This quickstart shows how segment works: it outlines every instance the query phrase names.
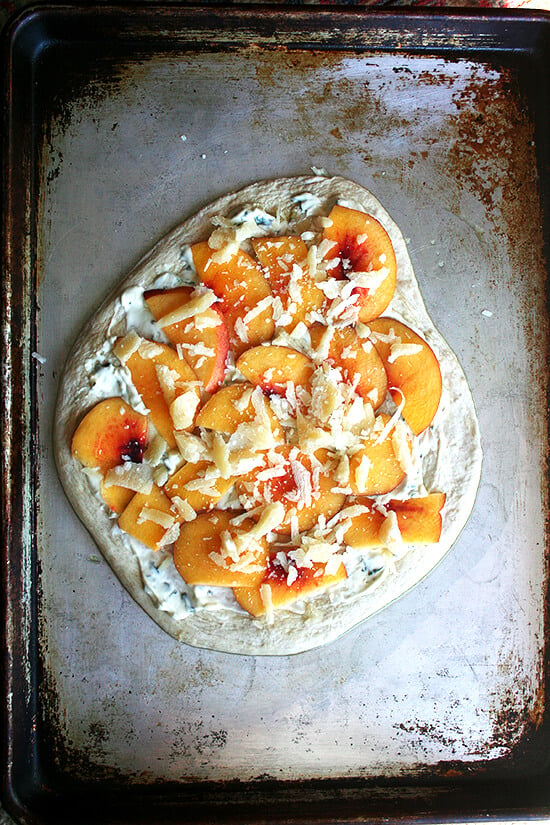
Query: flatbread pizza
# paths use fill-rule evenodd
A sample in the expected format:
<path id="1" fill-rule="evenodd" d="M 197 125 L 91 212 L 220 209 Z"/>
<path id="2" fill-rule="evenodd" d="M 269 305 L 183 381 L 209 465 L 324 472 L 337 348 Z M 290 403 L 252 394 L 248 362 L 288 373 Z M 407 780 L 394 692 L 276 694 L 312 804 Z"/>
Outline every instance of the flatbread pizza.
<path id="1" fill-rule="evenodd" d="M 222 197 L 183 222 L 152 248 L 89 319 L 69 355 L 60 385 L 54 425 L 54 447 L 60 478 L 74 509 L 127 591 L 166 632 L 184 643 L 220 651 L 258 655 L 293 654 L 332 641 L 409 590 L 429 573 L 454 543 L 473 509 L 483 457 L 474 403 L 461 365 L 428 316 L 401 232 L 382 205 L 364 188 L 344 178 L 315 175 L 260 182 Z"/>

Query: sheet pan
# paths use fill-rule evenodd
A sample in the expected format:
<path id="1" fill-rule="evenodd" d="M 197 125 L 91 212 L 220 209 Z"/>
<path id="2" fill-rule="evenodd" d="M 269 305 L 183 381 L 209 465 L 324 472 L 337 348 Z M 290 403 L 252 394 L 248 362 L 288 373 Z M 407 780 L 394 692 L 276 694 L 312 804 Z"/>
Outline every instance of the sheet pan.
<path id="1" fill-rule="evenodd" d="M 547 674 L 548 418 L 547 395 L 548 88 L 549 22 L 543 14 L 482 13 L 404 14 L 309 7 L 43 6 L 25 11 L 4 33 L 3 370 L 4 803 L 21 822 L 327 822 L 541 816 L 549 813 Z M 464 365 L 477 405 L 486 459 L 474 515 L 450 554 L 424 582 L 396 603 L 330 646 L 293 657 L 240 657 L 189 648 L 170 639 L 146 617 L 119 585 L 67 503 L 56 475 L 50 442 L 57 381 L 72 340 L 102 297 L 165 231 L 217 195 L 261 178 L 307 173 L 313 167 L 352 178 L 375 192 L 405 233 L 428 310 Z"/>

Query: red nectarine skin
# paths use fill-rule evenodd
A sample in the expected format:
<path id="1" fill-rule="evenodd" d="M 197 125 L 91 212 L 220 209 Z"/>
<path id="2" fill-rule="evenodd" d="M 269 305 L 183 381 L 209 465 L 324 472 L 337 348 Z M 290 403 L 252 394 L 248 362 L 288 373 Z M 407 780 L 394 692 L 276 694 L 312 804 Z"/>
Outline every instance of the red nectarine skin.
<path id="1" fill-rule="evenodd" d="M 148 430 L 148 419 L 134 410 L 122 398 L 116 397 L 102 400 L 88 412 L 79 425 L 73 437 L 71 450 L 74 457 L 87 467 L 97 467 L 104 472 L 126 461 L 141 462 L 147 444 Z"/>
<path id="2" fill-rule="evenodd" d="M 383 267 L 388 270 L 388 274 L 374 291 L 358 286 L 356 290 L 360 296 L 360 305 L 359 320 L 365 323 L 377 317 L 385 310 L 392 298 L 396 287 L 397 267 L 395 254 L 391 240 L 387 232 L 377 220 L 363 212 L 335 205 L 328 216 L 332 223 L 323 230 L 323 237 L 337 243 L 327 255 L 327 259 L 340 258 L 340 263 L 330 271 L 333 277 L 340 278 L 346 277 L 352 272 L 364 272 L 375 271 Z"/>

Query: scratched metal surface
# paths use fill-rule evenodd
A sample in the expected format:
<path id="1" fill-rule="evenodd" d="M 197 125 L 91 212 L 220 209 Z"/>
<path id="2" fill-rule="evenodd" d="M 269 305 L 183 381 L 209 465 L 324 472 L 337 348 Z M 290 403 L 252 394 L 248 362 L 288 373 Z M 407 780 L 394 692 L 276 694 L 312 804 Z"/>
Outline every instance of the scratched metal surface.
<path id="1" fill-rule="evenodd" d="M 532 126 L 514 71 L 465 57 L 299 50 L 291 54 L 254 47 L 230 53 L 214 47 L 211 51 L 184 51 L 125 61 L 114 78 L 89 68 L 93 82 L 48 124 L 39 188 L 39 353 L 47 360 L 40 367 L 40 648 L 45 667 L 46 722 L 55 733 L 51 758 L 66 776 L 87 780 L 115 775 L 126 782 L 276 778 L 409 777 L 467 773 L 487 764 L 513 771 L 512 755 L 543 715 L 546 476 L 545 356 L 544 269 Z M 182 217 L 219 194 L 260 178 L 306 173 L 313 166 L 354 179 L 374 192 L 403 229 L 430 314 L 462 361 L 476 401 L 485 451 L 483 478 L 475 510 L 456 547 L 427 579 L 396 603 L 327 648 L 284 658 L 238 657 L 186 647 L 169 638 L 139 610 L 115 578 L 65 500 L 50 451 L 51 418 L 59 374 L 72 341 L 101 298 L 148 247 Z"/>

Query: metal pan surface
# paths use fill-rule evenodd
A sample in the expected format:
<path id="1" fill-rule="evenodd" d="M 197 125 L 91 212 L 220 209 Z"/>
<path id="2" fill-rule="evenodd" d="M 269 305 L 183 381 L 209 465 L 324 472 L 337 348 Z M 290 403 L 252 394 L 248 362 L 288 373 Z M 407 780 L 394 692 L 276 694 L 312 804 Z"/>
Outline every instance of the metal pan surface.
<path id="1" fill-rule="evenodd" d="M 42 6 L 25 11 L 4 31 L 3 254 L 3 520 L 4 696 L 3 797 L 9 811 L 22 822 L 328 822 L 545 816 L 550 808 L 547 684 L 548 504 L 548 319 L 547 298 L 550 21 L 542 14 L 481 13 L 411 14 L 296 7 Z M 335 643 L 294 657 L 253 658 L 192 649 L 169 638 L 134 604 L 105 564 L 63 495 L 51 453 L 52 415 L 60 370 L 79 328 L 101 300 L 149 247 L 177 222 L 219 195 L 255 180 L 308 173 L 313 166 L 354 180 L 372 190 L 403 230 L 430 315 L 461 360 L 475 397 L 486 460 L 476 508 L 458 543 L 436 570 L 412 592 Z"/>

